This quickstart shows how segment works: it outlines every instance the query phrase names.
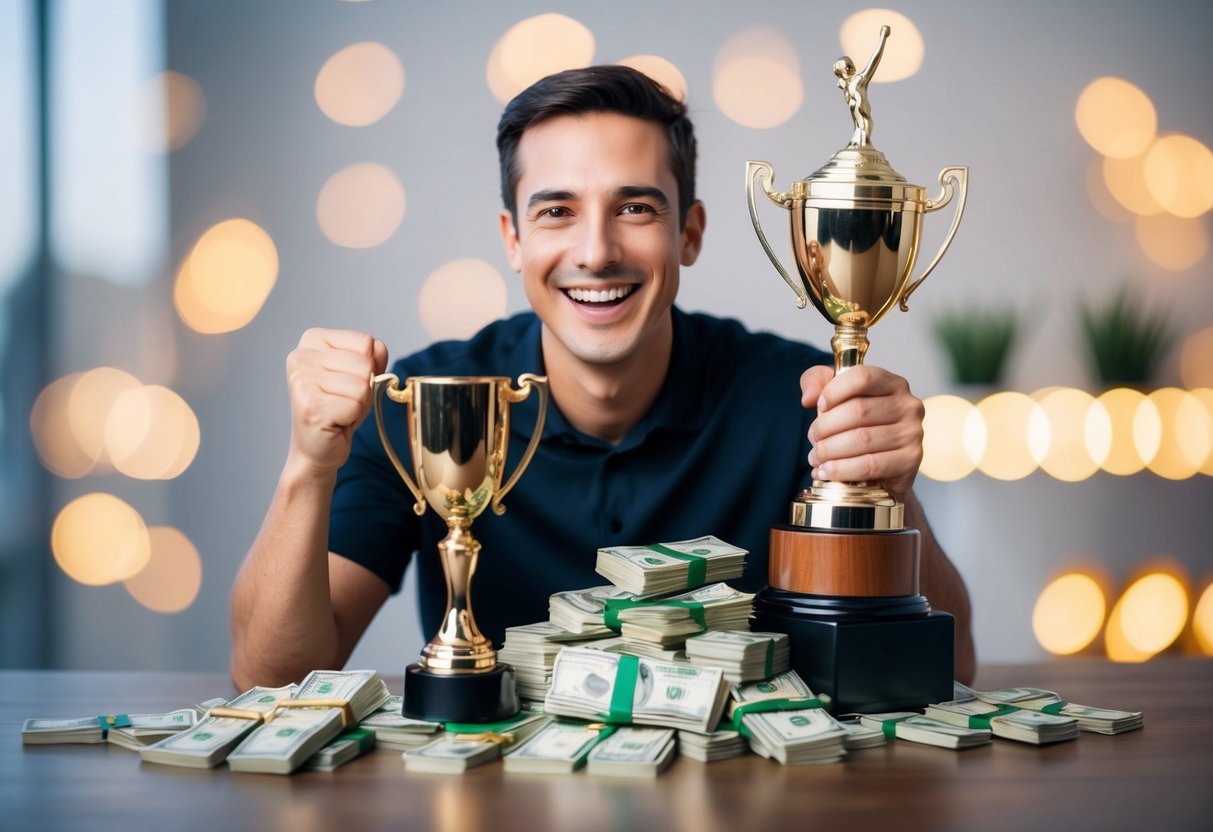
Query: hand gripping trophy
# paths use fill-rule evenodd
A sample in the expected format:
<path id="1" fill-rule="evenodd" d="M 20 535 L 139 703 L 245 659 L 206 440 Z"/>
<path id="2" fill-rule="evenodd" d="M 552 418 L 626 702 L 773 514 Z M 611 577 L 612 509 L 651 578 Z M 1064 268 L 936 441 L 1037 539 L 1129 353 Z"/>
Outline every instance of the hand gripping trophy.
<path id="1" fill-rule="evenodd" d="M 950 696 L 953 668 L 953 621 L 950 615 L 933 610 L 919 591 L 919 533 L 903 527 L 904 508 L 878 482 L 815 482 L 792 500 L 789 522 L 771 529 L 769 584 L 756 600 L 757 628 L 789 632 L 793 663 L 813 690 L 831 696 L 834 708 L 849 711 L 887 711 L 915 707 Z M 761 161 L 747 162 L 746 188 L 751 219 L 762 247 L 803 308 L 809 300 L 836 329 L 832 341 L 836 375 L 861 364 L 869 346 L 867 331 L 896 303 L 905 312 L 908 297 L 934 269 L 955 236 L 967 197 L 967 167 L 947 167 L 940 173 L 941 194 L 927 199 L 925 187 L 909 184 L 871 143 L 873 124 L 867 91 L 891 33 L 886 25 L 868 65 L 858 73 L 850 57 L 839 58 L 833 69 L 851 112 L 854 130 L 850 141 L 809 178 L 792 182 L 790 192 L 774 191 L 772 165 Z M 791 242 L 799 279 L 794 279 L 774 252 L 760 224 L 755 183 L 770 201 L 789 212 Z M 937 254 L 918 278 L 911 281 L 919 249 L 922 216 L 946 207 L 958 195 L 953 221 Z"/>

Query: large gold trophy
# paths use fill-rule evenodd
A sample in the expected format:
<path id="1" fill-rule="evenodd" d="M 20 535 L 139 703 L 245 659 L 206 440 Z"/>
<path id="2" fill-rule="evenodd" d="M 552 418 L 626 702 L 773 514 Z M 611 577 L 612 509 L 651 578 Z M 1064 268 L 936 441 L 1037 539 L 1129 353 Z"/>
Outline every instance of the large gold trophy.
<path id="1" fill-rule="evenodd" d="M 494 722 L 516 714 L 519 709 L 513 667 L 499 662 L 491 642 L 478 629 L 472 611 L 470 588 L 482 545 L 471 535 L 471 524 L 489 505 L 497 515 L 504 512 L 502 501 L 529 465 L 542 433 L 547 407 L 547 378 L 523 374 L 516 391 L 505 377 L 411 377 L 402 386 L 396 375 L 387 372 L 372 379 L 376 424 L 387 455 L 416 500 L 414 510 L 420 517 L 429 506 L 446 521 L 449 531 L 438 546 L 447 586 L 447 605 L 440 631 L 425 647 L 420 661 L 406 668 L 403 709 L 407 716 L 447 722 Z M 503 484 L 511 404 L 523 401 L 534 388 L 541 398 L 534 432 L 512 476 Z M 414 478 L 401 460 L 384 430 L 383 396 L 405 405 Z"/>
<path id="2" fill-rule="evenodd" d="M 761 626 L 790 632 L 794 664 L 814 690 L 832 696 L 835 707 L 848 711 L 890 710 L 916 706 L 951 697 L 953 622 L 949 614 L 934 612 L 919 591 L 919 532 L 904 528 L 904 508 L 878 482 L 816 482 L 793 499 L 788 522 L 771 530 L 769 585 L 755 603 Z M 836 375 L 862 364 L 868 347 L 868 330 L 896 304 L 905 312 L 907 299 L 936 267 L 955 235 L 967 197 L 967 167 L 946 167 L 939 176 L 942 192 L 931 200 L 922 186 L 909 184 L 871 143 L 872 120 L 867 91 L 891 31 L 886 25 L 868 65 L 859 72 L 849 57 L 838 59 L 833 69 L 851 111 L 854 129 L 850 142 L 809 178 L 792 182 L 789 192 L 774 190 L 772 165 L 759 161 L 747 162 L 746 185 L 751 219 L 763 249 L 804 308 L 809 300 L 836 329 L 832 341 Z M 789 212 L 791 244 L 799 279 L 785 269 L 762 229 L 756 198 L 756 183 L 768 200 Z M 952 223 L 937 254 L 916 279 L 911 279 L 919 253 L 922 217 L 953 202 L 957 201 Z"/>

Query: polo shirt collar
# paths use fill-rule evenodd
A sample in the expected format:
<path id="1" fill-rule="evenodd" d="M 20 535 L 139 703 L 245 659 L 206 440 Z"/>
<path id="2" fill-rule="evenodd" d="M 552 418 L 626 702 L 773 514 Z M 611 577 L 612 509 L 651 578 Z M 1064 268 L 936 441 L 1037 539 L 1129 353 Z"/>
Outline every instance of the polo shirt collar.
<path id="1" fill-rule="evenodd" d="M 701 352 L 694 343 L 693 326 L 688 316 L 676 307 L 671 310 L 673 325 L 673 345 L 669 370 L 658 396 L 650 409 L 617 446 L 583 433 L 571 425 L 553 401 L 549 403 L 543 433 L 543 441 L 582 445 L 621 452 L 639 446 L 655 431 L 693 432 L 702 428 L 706 417 L 705 375 Z M 532 369 L 527 371 L 542 375 L 546 371 L 541 338 L 542 324 L 536 315 L 521 337 L 514 343 L 511 366 Z M 532 393 L 527 399 L 511 408 L 511 432 L 523 441 L 529 441 L 538 413 L 538 395 Z"/>

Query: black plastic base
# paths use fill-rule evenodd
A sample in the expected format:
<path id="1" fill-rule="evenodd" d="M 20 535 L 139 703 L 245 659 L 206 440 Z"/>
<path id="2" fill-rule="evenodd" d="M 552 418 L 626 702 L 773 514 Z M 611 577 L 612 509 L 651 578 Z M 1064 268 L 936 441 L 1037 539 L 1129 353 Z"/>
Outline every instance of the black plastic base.
<path id="1" fill-rule="evenodd" d="M 515 671 L 511 665 L 500 663 L 490 671 L 472 674 L 440 675 L 429 671 L 414 663 L 406 667 L 402 713 L 407 717 L 432 721 L 467 723 L 490 723 L 507 719 L 519 713 L 520 705 L 516 692 Z"/>
<path id="2" fill-rule="evenodd" d="M 755 598 L 753 630 L 783 632 L 789 634 L 791 665 L 815 693 L 830 696 L 829 709 L 835 713 L 874 713 L 921 708 L 929 704 L 952 699 L 954 668 L 954 619 L 949 613 L 932 611 L 926 598 L 920 595 L 885 598 L 830 597 L 798 594 L 767 587 Z"/>

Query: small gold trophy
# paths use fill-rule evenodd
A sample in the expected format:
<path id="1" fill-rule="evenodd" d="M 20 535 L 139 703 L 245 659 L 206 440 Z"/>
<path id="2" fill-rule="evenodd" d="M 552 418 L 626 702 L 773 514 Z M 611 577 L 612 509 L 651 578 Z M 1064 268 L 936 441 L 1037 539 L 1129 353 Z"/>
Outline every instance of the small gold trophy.
<path id="1" fill-rule="evenodd" d="M 491 505 L 496 515 L 505 512 L 501 501 L 515 485 L 533 457 L 541 436 L 547 409 L 547 378 L 524 373 L 516 391 L 505 377 L 411 377 L 402 386 L 397 376 L 388 372 L 372 378 L 375 419 L 387 455 L 415 498 L 414 512 L 423 516 L 428 505 L 446 521 L 449 532 L 438 546 L 447 586 L 447 605 L 440 632 L 427 644 L 419 661 L 406 668 L 403 709 L 407 716 L 447 722 L 494 722 L 515 715 L 519 709 L 513 667 L 498 662 L 491 642 L 479 631 L 472 612 L 470 586 L 482 545 L 470 534 L 471 522 Z M 503 484 L 511 404 L 526 400 L 533 388 L 541 395 L 534 432 L 513 475 Z M 383 419 L 382 394 L 405 406 L 414 476 L 409 473 L 388 438 Z"/>
<path id="2" fill-rule="evenodd" d="M 755 604 L 769 627 L 792 633 L 793 661 L 815 691 L 826 692 L 845 710 L 894 710 L 949 693 L 952 676 L 952 620 L 946 614 L 933 612 L 918 590 L 919 534 L 903 527 L 904 508 L 878 483 L 816 481 L 792 500 L 789 522 L 771 529 L 769 586 Z M 832 341 L 836 375 L 861 364 L 869 346 L 867 331 L 896 304 L 907 311 L 907 299 L 936 267 L 955 235 L 967 198 L 968 167 L 946 167 L 938 177 L 943 191 L 934 199 L 927 198 L 925 187 L 909 184 L 871 143 L 872 119 L 867 90 L 891 31 L 884 25 L 869 64 L 860 72 L 848 56 L 836 61 L 833 69 L 851 112 L 854 128 L 850 142 L 809 178 L 792 182 L 790 192 L 773 190 L 773 166 L 760 160 L 747 162 L 746 185 L 750 217 L 763 249 L 804 308 L 809 300 L 836 329 Z M 754 183 L 769 200 L 789 212 L 791 244 L 800 280 L 793 278 L 773 250 L 760 224 Z M 919 253 L 922 216 L 946 207 L 959 194 L 952 223 L 937 254 L 917 279 L 910 280 Z M 924 664 L 938 660 L 943 646 L 942 623 L 932 623 L 933 631 L 919 633 L 907 625 L 875 633 L 858 625 L 894 621 L 941 622 L 946 615 L 946 670 L 940 675 Z M 872 665 L 887 652 L 907 657 L 905 664 Z M 892 678 L 906 669 L 921 682 Z M 858 626 L 840 631 L 840 622 Z"/>

